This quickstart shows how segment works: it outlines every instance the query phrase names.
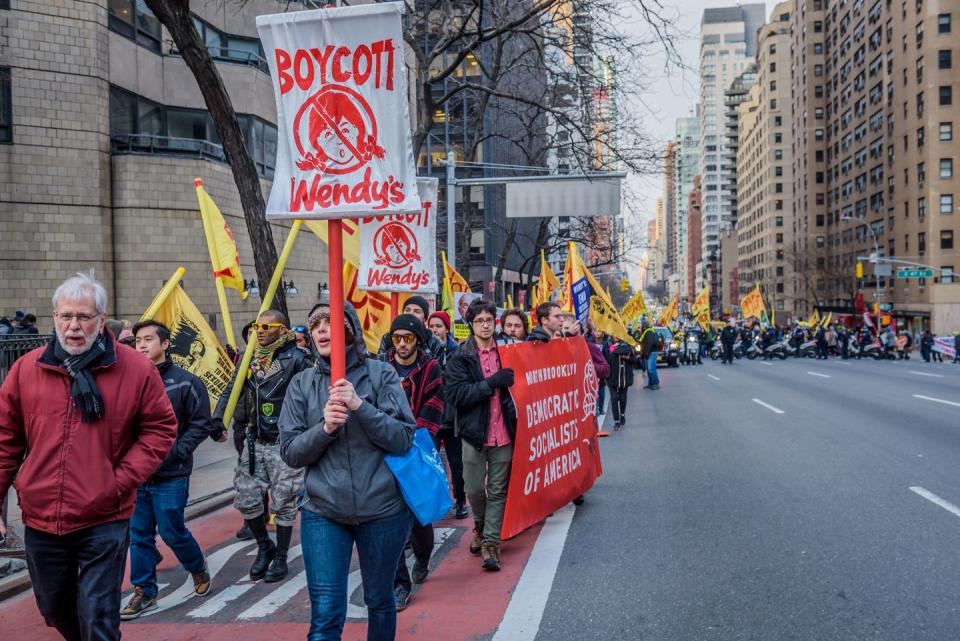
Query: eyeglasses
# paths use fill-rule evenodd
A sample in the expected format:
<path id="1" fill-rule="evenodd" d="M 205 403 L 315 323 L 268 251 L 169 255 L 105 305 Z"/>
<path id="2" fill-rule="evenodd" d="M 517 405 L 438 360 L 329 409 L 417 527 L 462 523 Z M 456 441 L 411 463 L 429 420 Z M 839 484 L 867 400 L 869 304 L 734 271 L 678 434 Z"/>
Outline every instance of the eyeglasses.
<path id="1" fill-rule="evenodd" d="M 394 334 L 390 337 L 392 342 L 395 346 L 402 344 L 410 345 L 416 342 L 417 338 L 411 334 Z"/>
<path id="2" fill-rule="evenodd" d="M 261 329 L 265 331 L 276 328 L 284 327 L 284 323 L 274 322 L 272 323 L 254 323 L 251 325 L 252 329 L 257 330 L 261 330 Z"/>
<path id="3" fill-rule="evenodd" d="M 472 325 L 485 326 L 491 326 L 495 324 L 495 319 L 491 318 L 477 318 L 472 321 Z"/>
<path id="4" fill-rule="evenodd" d="M 82 324 L 88 323 L 99 317 L 99 314 L 79 313 L 72 313 L 54 312 L 54 317 L 61 322 L 69 324 L 75 319 Z"/>

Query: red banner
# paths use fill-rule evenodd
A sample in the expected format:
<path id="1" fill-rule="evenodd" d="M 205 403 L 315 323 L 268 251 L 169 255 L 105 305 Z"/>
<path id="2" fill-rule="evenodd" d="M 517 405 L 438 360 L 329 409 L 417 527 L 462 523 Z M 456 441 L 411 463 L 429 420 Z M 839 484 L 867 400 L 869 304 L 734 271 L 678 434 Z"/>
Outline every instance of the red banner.
<path id="1" fill-rule="evenodd" d="M 518 418 L 511 474 L 501 536 L 505 538 L 513 537 L 588 491 L 602 472 L 595 415 L 599 383 L 585 340 L 579 337 L 541 343 L 533 342 L 510 345 L 498 348 L 503 367 L 515 370 L 515 381 L 510 390 L 516 406 Z"/>

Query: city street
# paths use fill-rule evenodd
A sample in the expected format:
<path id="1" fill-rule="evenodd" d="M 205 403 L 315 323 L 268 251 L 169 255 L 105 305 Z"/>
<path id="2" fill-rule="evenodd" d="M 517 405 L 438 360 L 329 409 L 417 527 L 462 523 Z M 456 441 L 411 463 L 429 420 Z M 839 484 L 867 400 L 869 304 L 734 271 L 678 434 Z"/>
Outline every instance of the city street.
<path id="1" fill-rule="evenodd" d="M 485 574 L 467 550 L 469 521 L 447 521 L 438 526 L 434 571 L 399 618 L 399 638 L 508 641 L 570 639 L 651 640 L 802 639 L 951 639 L 960 635 L 960 560 L 951 552 L 960 534 L 960 433 L 960 366 L 904 362 L 790 360 L 783 362 L 741 361 L 661 371 L 661 391 L 631 390 L 627 428 L 602 441 L 605 473 L 580 508 L 568 507 L 504 546 L 504 570 Z M 230 507 L 192 522 L 215 574 L 213 594 L 206 598 L 189 597 L 188 579 L 164 549 L 160 611 L 123 626 L 125 639 L 227 639 L 244 638 L 301 639 L 305 634 L 308 611 L 302 563 L 294 559 L 289 580 L 278 584 L 254 584 L 245 578 L 254 544 L 232 539 L 240 520 Z M 0 626 L 12 638 L 25 641 L 57 638 L 43 627 L 30 593 L 3 604 Z M 362 594 L 353 591 L 346 639 L 365 638 Z"/>

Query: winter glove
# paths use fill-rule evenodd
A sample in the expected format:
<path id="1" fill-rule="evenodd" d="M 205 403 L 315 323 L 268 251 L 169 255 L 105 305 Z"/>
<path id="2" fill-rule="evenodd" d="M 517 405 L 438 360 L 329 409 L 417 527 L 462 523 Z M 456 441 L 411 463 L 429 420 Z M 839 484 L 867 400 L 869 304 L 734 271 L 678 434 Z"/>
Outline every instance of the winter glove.
<path id="1" fill-rule="evenodd" d="M 510 368 L 505 368 L 500 370 L 486 379 L 489 385 L 493 388 L 506 388 L 511 387 L 514 383 L 514 371 Z"/>
<path id="2" fill-rule="evenodd" d="M 242 454 L 246 440 L 246 430 L 237 429 L 235 425 L 233 435 L 233 439 L 235 448 L 238 453 L 238 455 Z"/>

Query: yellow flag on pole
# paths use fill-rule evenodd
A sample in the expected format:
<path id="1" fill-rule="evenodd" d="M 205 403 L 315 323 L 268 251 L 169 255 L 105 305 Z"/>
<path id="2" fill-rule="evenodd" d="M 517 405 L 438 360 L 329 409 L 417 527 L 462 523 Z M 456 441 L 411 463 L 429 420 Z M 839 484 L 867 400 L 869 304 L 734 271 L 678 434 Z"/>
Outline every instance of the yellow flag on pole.
<path id="1" fill-rule="evenodd" d="M 170 347 L 168 355 L 174 364 L 201 378 L 208 391 L 212 409 L 232 379 L 234 366 L 215 334 L 181 286 L 162 289 L 140 320 L 154 319 L 164 324 L 170 331 Z"/>
<path id="2" fill-rule="evenodd" d="M 679 294 L 676 294 L 663 312 L 661 316 L 659 325 L 663 326 L 667 326 L 678 316 Z"/>
<path id="3" fill-rule="evenodd" d="M 692 312 L 695 316 L 700 314 L 705 309 L 709 312 L 709 286 L 705 286 L 697 295 L 691 309 Z"/>
<path id="4" fill-rule="evenodd" d="M 757 319 L 761 319 L 766 310 L 760 289 L 759 282 L 753 290 L 740 300 L 741 313 L 744 318 L 748 318 L 753 317 Z"/>
<path id="5" fill-rule="evenodd" d="M 442 309 L 446 311 L 450 315 L 451 319 L 455 318 L 454 313 L 454 294 L 462 292 L 470 292 L 471 290 L 468 282 L 447 262 L 445 251 L 441 251 L 444 278 L 442 298 Z"/>
<path id="6" fill-rule="evenodd" d="M 533 302 L 532 307 L 535 308 L 540 304 L 549 300 L 553 293 L 560 288 L 560 282 L 557 276 L 551 269 L 545 259 L 545 252 L 541 249 L 541 267 L 539 280 L 533 290 Z"/>
<path id="7" fill-rule="evenodd" d="M 648 313 L 642 291 L 638 291 L 625 305 L 621 313 L 621 317 L 627 324 Z"/>
<path id="8" fill-rule="evenodd" d="M 624 323 L 622 318 L 613 305 L 608 302 L 603 296 L 593 295 L 590 299 L 590 318 L 596 329 L 614 337 L 621 339 L 631 345 L 636 345 L 635 341 L 628 331 Z"/>
<path id="9" fill-rule="evenodd" d="M 210 251 L 214 277 L 220 279 L 225 287 L 237 290 L 244 301 L 247 297 L 240 266 L 238 250 L 234 237 L 218 207 L 203 187 L 201 179 L 195 179 L 195 184 L 201 216 L 204 220 L 204 228 L 208 236 L 208 247 Z"/>

